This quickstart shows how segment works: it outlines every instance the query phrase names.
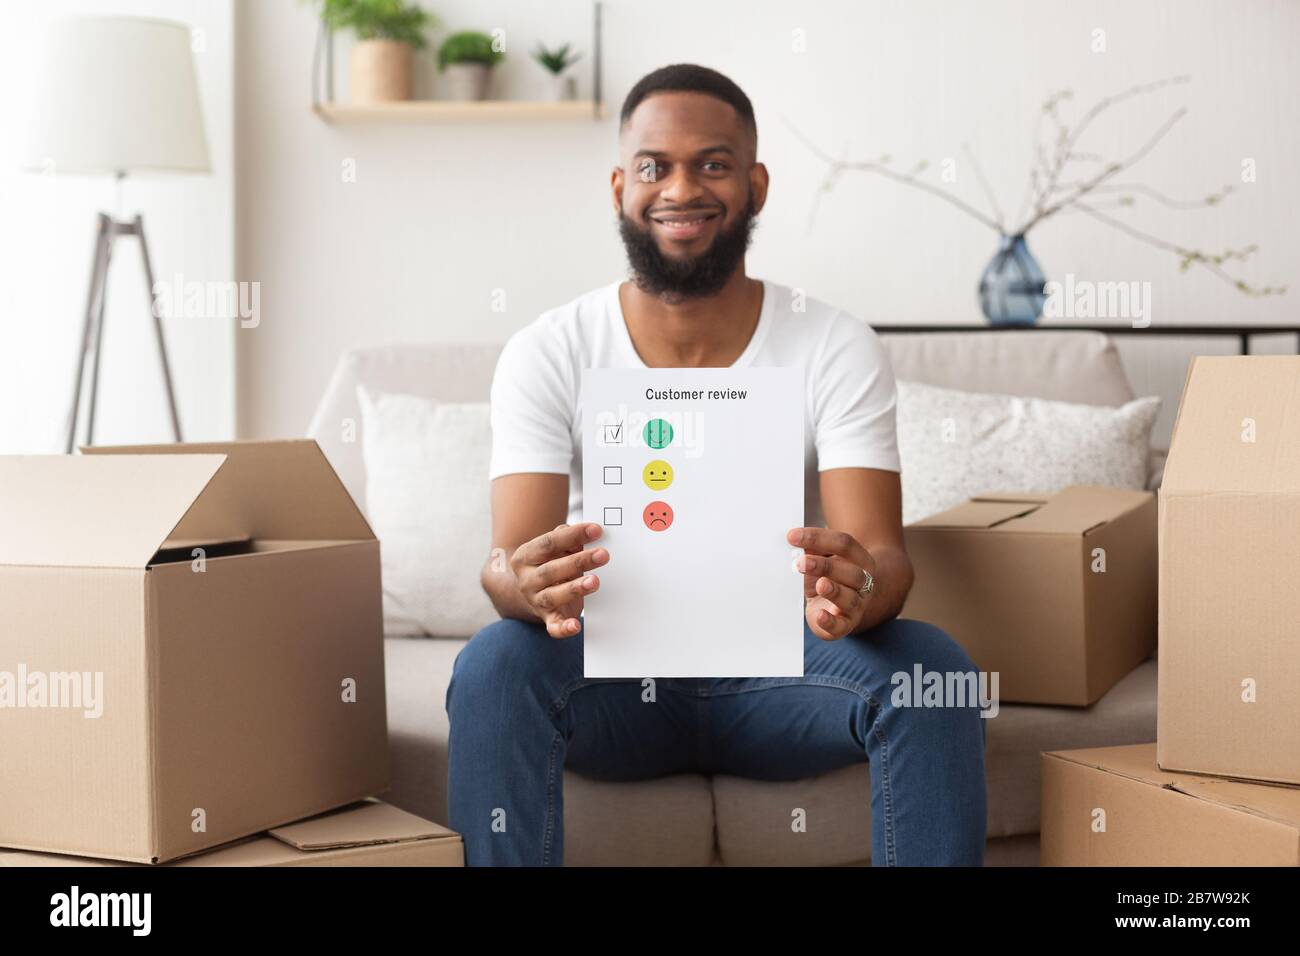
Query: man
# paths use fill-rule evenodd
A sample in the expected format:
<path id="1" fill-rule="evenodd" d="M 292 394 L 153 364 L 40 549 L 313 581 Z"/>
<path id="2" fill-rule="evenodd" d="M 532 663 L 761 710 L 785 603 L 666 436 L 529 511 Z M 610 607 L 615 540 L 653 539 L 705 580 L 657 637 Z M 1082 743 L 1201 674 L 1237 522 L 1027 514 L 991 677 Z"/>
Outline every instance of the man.
<path id="1" fill-rule="evenodd" d="M 633 279 L 596 290 L 544 315 L 509 339 L 498 363 L 491 392 L 493 549 L 480 578 L 502 618 L 475 635 L 456 660 L 446 700 L 450 721 L 449 824 L 463 836 L 469 865 L 563 863 L 563 771 L 566 766 L 596 779 L 632 780 L 693 771 L 769 779 L 803 779 L 863 760 L 871 766 L 872 862 L 878 865 L 981 864 L 985 829 L 983 725 L 976 706 L 908 707 L 891 703 L 891 675 L 922 670 L 969 675 L 976 666 L 946 634 L 929 624 L 897 619 L 914 575 L 903 544 L 894 378 L 875 333 L 846 314 L 745 273 L 744 259 L 753 224 L 767 197 L 769 173 L 756 159 L 757 135 L 751 101 L 731 80 L 705 67 L 676 64 L 648 74 L 629 92 L 621 112 L 619 165 L 612 171 L 612 198 Z M 581 374 L 586 367 L 719 367 L 802 366 L 806 382 L 807 524 L 788 531 L 788 543 L 799 548 L 806 600 L 804 678 L 658 680 L 655 703 L 642 702 L 641 680 L 584 679 L 582 611 L 586 600 L 599 600 L 600 569 L 619 560 L 598 542 L 601 526 L 581 521 Z M 719 547 L 720 583 L 725 579 L 726 542 Z M 720 586 L 717 601 L 745 600 Z"/>

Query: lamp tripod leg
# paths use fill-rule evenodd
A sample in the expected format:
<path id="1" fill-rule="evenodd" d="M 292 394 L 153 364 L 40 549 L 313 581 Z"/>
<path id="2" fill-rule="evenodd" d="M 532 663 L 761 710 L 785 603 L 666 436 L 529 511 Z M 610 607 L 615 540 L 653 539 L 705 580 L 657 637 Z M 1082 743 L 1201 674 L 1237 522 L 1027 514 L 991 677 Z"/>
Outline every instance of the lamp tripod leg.
<path id="1" fill-rule="evenodd" d="M 102 321 L 106 282 L 107 265 L 111 241 L 112 223 L 108 216 L 101 213 L 98 218 L 90 281 L 74 383 L 72 402 L 69 413 L 65 447 L 65 453 L 71 454 L 75 446 L 77 424 L 80 412 L 85 364 L 93 344 L 98 343 L 95 329 L 97 316 Z"/>
<path id="2" fill-rule="evenodd" d="M 155 282 L 143 224 L 142 216 L 137 215 L 133 224 L 140 245 L 155 334 L 174 438 L 175 442 L 181 442 L 182 438 L 172 379 L 166 350 L 164 334 L 155 288 Z"/>
<path id="3" fill-rule="evenodd" d="M 94 445 L 95 422 L 106 306 L 108 273 L 112 262 L 114 235 L 111 227 L 106 239 L 101 276 L 99 302 L 93 334 L 91 352 L 91 372 L 89 402 L 87 412 L 87 422 L 86 445 Z"/>

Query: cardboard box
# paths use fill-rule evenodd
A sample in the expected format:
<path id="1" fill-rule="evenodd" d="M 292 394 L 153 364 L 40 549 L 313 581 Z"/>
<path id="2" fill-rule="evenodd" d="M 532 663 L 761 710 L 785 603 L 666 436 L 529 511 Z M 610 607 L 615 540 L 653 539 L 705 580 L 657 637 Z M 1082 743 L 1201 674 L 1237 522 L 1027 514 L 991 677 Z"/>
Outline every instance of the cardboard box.
<path id="1" fill-rule="evenodd" d="M 389 786 L 381 607 L 379 544 L 314 441 L 92 449 L 85 456 L 0 457 L 0 846 L 148 862 L 169 860 L 380 793 Z"/>
<path id="2" fill-rule="evenodd" d="M 1156 501 L 1151 492 L 1073 485 L 1056 494 L 989 493 L 907 526 L 904 539 L 917 576 L 901 616 L 930 622 L 944 629 L 964 648 L 982 670 L 999 673 L 998 695 L 1001 701 L 1084 706 L 1092 704 L 1154 652 L 1156 637 Z"/>
<path id="3" fill-rule="evenodd" d="M 463 842 L 457 833 L 385 803 L 372 800 L 290 825 L 274 828 L 265 834 L 190 856 L 160 866 L 195 867 L 254 866 L 263 867 L 384 866 L 457 867 L 464 865 Z M 137 865 L 115 861 L 39 853 L 0 851 L 0 867 L 112 867 Z"/>
<path id="4" fill-rule="evenodd" d="M 1154 743 L 1126 746 L 1043 753 L 1042 761 L 1041 863 L 1050 866 L 1300 866 L 1300 789 L 1163 771 L 1156 766 Z"/>
<path id="5" fill-rule="evenodd" d="M 1160 574 L 1158 760 L 1162 768 L 1300 784 L 1300 533 L 1300 356 L 1195 357 L 1189 369 L 1159 499 Z"/>

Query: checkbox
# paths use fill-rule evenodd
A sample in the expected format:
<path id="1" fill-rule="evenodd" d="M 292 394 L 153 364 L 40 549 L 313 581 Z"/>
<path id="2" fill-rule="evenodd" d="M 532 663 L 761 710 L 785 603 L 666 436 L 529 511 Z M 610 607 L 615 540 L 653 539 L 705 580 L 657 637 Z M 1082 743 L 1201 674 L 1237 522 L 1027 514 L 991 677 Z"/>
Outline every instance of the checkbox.
<path id="1" fill-rule="evenodd" d="M 622 522 L 622 507 L 605 507 L 603 510 L 603 524 L 607 526 L 621 526 Z"/>
<path id="2" fill-rule="evenodd" d="M 608 445 L 623 444 L 623 422 L 613 425 L 607 424 L 603 426 L 603 444 Z"/>
<path id="3" fill-rule="evenodd" d="M 603 466 L 603 483 L 606 485 L 622 485 L 622 471 L 621 466 Z"/>

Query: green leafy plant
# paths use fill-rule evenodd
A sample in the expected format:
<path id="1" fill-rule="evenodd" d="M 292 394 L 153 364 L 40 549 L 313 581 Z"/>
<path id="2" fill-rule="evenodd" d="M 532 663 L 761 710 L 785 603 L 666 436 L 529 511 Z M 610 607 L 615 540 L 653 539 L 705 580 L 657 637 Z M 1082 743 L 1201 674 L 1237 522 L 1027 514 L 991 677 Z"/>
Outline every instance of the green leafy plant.
<path id="1" fill-rule="evenodd" d="M 464 63 L 479 63 L 490 67 L 501 61 L 505 54 L 494 48 L 492 37 L 478 31 L 465 31 L 448 36 L 441 45 L 438 51 L 438 64 L 440 70 L 444 70 L 448 65 Z"/>
<path id="2" fill-rule="evenodd" d="M 436 17 L 407 0 L 318 0 L 323 21 L 333 30 L 352 29 L 360 40 L 385 39 L 406 43 L 416 49 L 423 49 L 428 45 L 422 31 L 436 25 Z"/>
<path id="3" fill-rule="evenodd" d="M 540 65 L 553 74 L 558 76 L 581 58 L 581 52 L 570 52 L 570 44 L 566 43 L 552 50 L 539 43 L 531 55 Z"/>

